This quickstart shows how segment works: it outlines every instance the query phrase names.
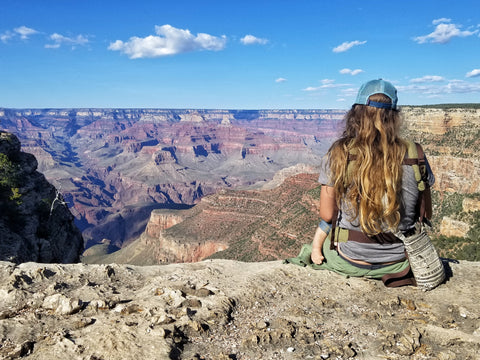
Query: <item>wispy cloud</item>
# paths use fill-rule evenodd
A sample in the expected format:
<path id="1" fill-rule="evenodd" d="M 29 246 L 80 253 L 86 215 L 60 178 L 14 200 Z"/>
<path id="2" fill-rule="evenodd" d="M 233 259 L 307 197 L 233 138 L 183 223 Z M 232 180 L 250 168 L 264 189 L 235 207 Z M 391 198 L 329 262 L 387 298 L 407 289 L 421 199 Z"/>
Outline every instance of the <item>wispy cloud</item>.
<path id="1" fill-rule="evenodd" d="M 442 23 L 450 23 L 451 21 L 451 19 L 449 18 L 438 18 L 440 19 L 436 19 L 432 21 L 432 24 L 435 25 Z"/>
<path id="2" fill-rule="evenodd" d="M 0 39 L 2 42 L 6 42 L 11 39 L 18 38 L 23 39 L 21 40 L 26 40 L 32 35 L 39 33 L 37 30 L 30 28 L 26 26 L 21 26 L 16 28 L 15 28 L 11 31 L 9 30 L 1 34 L 0 35 Z"/>
<path id="3" fill-rule="evenodd" d="M 21 36 L 19 37 L 23 40 L 28 39 L 28 37 L 39 32 L 34 29 L 24 26 L 20 26 L 20 27 L 14 29 L 15 32 Z"/>
<path id="4" fill-rule="evenodd" d="M 252 45 L 257 44 L 264 45 L 268 43 L 268 39 L 255 37 L 255 36 L 249 34 L 247 35 L 246 35 L 242 38 L 240 40 L 242 44 L 247 45 Z"/>
<path id="5" fill-rule="evenodd" d="M 353 97 L 357 95 L 358 89 L 359 88 L 347 87 L 349 88 L 342 89 L 341 92 L 342 96 L 349 97 Z"/>
<path id="6" fill-rule="evenodd" d="M 443 81 L 445 80 L 443 77 L 434 75 L 427 75 L 420 78 L 415 78 L 410 80 L 411 83 L 420 83 L 437 82 Z"/>
<path id="7" fill-rule="evenodd" d="M 281 77 L 279 78 L 278 78 L 274 81 L 277 83 L 282 83 L 287 81 L 287 79 Z"/>
<path id="8" fill-rule="evenodd" d="M 89 43 L 88 37 L 87 37 L 83 35 L 78 35 L 74 37 L 69 37 L 56 33 L 53 34 L 49 36 L 49 38 L 53 43 L 45 45 L 45 48 L 49 48 L 54 49 L 61 47 L 63 45 L 72 46 L 74 49 L 77 45 L 82 46 L 83 46 Z"/>
<path id="9" fill-rule="evenodd" d="M 155 26 L 155 31 L 156 35 L 150 35 L 144 38 L 134 36 L 125 42 L 117 40 L 109 45 L 108 49 L 114 51 L 119 51 L 127 55 L 132 59 L 143 58 L 153 58 L 179 54 L 188 52 L 204 50 L 217 51 L 221 50 L 225 48 L 227 39 L 224 35 L 220 37 L 214 36 L 204 33 L 199 33 L 195 36 L 187 29 L 179 29 L 167 24 L 168 25 Z"/>
<path id="10" fill-rule="evenodd" d="M 460 26 L 455 24 L 450 23 L 451 19 L 441 18 L 443 19 L 438 19 L 431 22 L 436 26 L 435 30 L 431 33 L 427 35 L 415 37 L 413 40 L 420 44 L 429 43 L 435 43 L 444 44 L 449 42 L 452 38 L 457 37 L 465 37 L 470 36 L 476 34 L 478 30 L 473 31 L 463 30 L 465 31 L 460 30 Z"/>
<path id="11" fill-rule="evenodd" d="M 365 44 L 368 41 L 362 41 L 354 40 L 356 41 L 345 42 L 341 44 L 333 49 L 333 52 L 338 53 L 347 51 L 353 47 Z"/>
<path id="12" fill-rule="evenodd" d="M 337 84 L 336 85 L 335 80 L 329 79 L 323 79 L 320 86 L 310 86 L 301 90 L 308 92 L 313 92 L 325 89 L 339 88 L 341 87 L 350 86 L 347 84 Z"/>
<path id="13" fill-rule="evenodd" d="M 5 43 L 13 37 L 14 35 L 11 31 L 7 31 L 1 34 L 0 35 L 0 40 Z"/>
<path id="14" fill-rule="evenodd" d="M 448 94 L 457 94 L 476 93 L 480 93 L 480 83 L 471 83 L 461 80 L 449 80 L 447 84 L 440 85 L 435 83 L 421 84 L 413 84 L 405 86 L 397 86 L 397 90 L 400 92 L 413 93 L 419 93 L 426 96 L 436 96 Z"/>
<path id="15" fill-rule="evenodd" d="M 348 74 L 354 76 L 364 72 L 363 70 L 359 69 L 352 70 L 347 68 L 346 68 L 339 70 L 340 74 Z"/>
<path id="16" fill-rule="evenodd" d="M 480 76 L 480 69 L 475 69 L 471 71 L 466 74 L 466 77 L 470 78 L 472 77 L 476 77 Z"/>

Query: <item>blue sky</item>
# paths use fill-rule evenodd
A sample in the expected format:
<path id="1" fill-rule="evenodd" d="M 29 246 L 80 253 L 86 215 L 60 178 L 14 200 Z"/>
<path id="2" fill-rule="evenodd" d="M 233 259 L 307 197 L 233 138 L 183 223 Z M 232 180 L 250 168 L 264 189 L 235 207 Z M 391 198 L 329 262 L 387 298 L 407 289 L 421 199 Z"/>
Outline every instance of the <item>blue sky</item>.
<path id="1" fill-rule="evenodd" d="M 28 108 L 95 107 L 201 108 L 236 109 L 296 109 L 349 108 L 354 100 L 357 89 L 363 82 L 376 78 L 384 78 L 395 84 L 399 91 L 399 105 L 480 102 L 480 2 L 476 0 L 407 0 L 394 2 L 371 0 L 356 1 L 352 0 L 309 1 L 299 0 L 146 1 L 56 0 L 1 0 L 0 8 L 0 107 Z"/>

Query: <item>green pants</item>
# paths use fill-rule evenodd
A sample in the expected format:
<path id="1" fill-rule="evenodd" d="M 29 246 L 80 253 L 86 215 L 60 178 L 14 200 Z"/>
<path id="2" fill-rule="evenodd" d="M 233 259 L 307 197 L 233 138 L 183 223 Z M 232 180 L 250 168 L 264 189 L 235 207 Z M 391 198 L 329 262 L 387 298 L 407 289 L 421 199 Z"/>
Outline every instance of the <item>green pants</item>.
<path id="1" fill-rule="evenodd" d="M 338 251 L 330 249 L 330 236 L 328 236 L 323 245 L 323 249 L 322 249 L 325 260 L 321 265 L 314 264 L 311 260 L 311 254 L 312 248 L 311 244 L 304 244 L 298 256 L 294 258 L 286 259 L 285 262 L 295 264 L 301 266 L 309 266 L 315 269 L 325 269 L 336 272 L 347 277 L 364 277 L 380 279 L 383 275 L 397 273 L 407 268 L 409 264 L 408 260 L 406 260 L 379 268 L 375 269 L 367 269 L 358 267 L 351 264 L 339 256 Z"/>

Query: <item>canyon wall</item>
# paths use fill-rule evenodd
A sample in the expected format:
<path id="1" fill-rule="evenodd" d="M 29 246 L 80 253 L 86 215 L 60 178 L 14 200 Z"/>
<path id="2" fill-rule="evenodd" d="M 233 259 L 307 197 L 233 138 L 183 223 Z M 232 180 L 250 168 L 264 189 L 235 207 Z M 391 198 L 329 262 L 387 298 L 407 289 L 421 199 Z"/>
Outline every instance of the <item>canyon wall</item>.
<path id="1" fill-rule="evenodd" d="M 69 263 L 78 261 L 83 250 L 83 240 L 80 232 L 74 224 L 73 217 L 57 190 L 37 170 L 37 161 L 33 155 L 21 151 L 20 143 L 15 135 L 0 131 L 0 260 L 18 263 L 31 261 L 40 262 L 46 262 Z"/>
<path id="2" fill-rule="evenodd" d="M 440 191 L 464 193 L 471 194 L 480 192 L 480 109 L 474 108 L 446 108 L 402 107 L 402 113 L 404 117 L 404 126 L 406 136 L 422 144 L 427 154 L 430 163 L 437 179 L 435 189 Z"/>
<path id="3" fill-rule="evenodd" d="M 237 190 L 223 189 L 214 194 L 203 197 L 199 203 L 190 209 L 176 211 L 154 210 L 144 233 L 135 241 L 112 254 L 101 256 L 84 256 L 82 261 L 86 263 L 129 263 L 138 265 L 198 261 L 208 258 L 225 258 L 246 261 L 262 261 L 286 258 L 297 253 L 301 246 L 312 238 L 317 224 L 320 186 L 317 181 L 318 174 L 314 173 L 308 174 L 300 173 L 288 177 L 278 186 L 268 186 L 264 189 L 250 190 Z M 298 171 L 304 171 L 305 167 L 298 167 Z M 295 169 L 289 169 L 288 173 L 292 173 Z"/>
<path id="4" fill-rule="evenodd" d="M 142 233 L 134 223 L 145 223 L 150 213 L 141 209 L 155 205 L 173 207 L 195 204 L 204 196 L 223 188 L 235 188 L 266 183 L 281 169 L 301 163 L 316 164 L 337 133 L 344 112 L 332 110 L 204 110 L 132 109 L 0 109 L 0 128 L 16 134 L 20 138 L 24 151 L 31 153 L 38 159 L 39 169 L 62 193 L 83 232 L 87 247 L 100 242 L 107 236 L 119 248 Z"/>
<path id="5" fill-rule="evenodd" d="M 475 245 L 480 239 L 471 238 L 471 230 L 479 225 L 473 216 L 469 214 L 468 203 L 478 203 L 480 191 L 480 109 L 475 106 L 466 107 L 452 106 L 440 106 L 438 107 L 402 107 L 402 112 L 405 119 L 404 126 L 405 136 L 422 144 L 436 178 L 436 182 L 433 188 L 438 194 L 434 207 L 434 221 L 437 225 L 434 229 L 435 234 L 449 237 L 454 236 L 466 238 L 470 238 L 472 248 L 470 252 L 474 251 Z M 459 198 L 459 205 L 451 206 L 449 198 Z M 466 244 L 452 244 L 451 247 L 461 249 Z M 461 206 L 461 197 L 467 202 L 467 206 Z"/>

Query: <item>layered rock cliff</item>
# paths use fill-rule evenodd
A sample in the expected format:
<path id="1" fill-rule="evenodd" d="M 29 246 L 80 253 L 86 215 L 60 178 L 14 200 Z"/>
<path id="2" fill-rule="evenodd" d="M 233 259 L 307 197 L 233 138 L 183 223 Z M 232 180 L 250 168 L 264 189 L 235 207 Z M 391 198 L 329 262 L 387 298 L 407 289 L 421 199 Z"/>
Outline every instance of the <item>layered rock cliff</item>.
<path id="1" fill-rule="evenodd" d="M 74 223 L 74 218 L 60 194 L 45 178 L 42 174 L 36 171 L 37 161 L 33 155 L 21 152 L 19 139 L 11 133 L 0 132 L 0 260 L 6 260 L 18 263 L 30 261 L 41 262 L 53 262 L 66 263 L 77 262 L 83 250 L 83 240 L 80 232 Z"/>
<path id="2" fill-rule="evenodd" d="M 475 255 L 480 257 L 480 253 L 476 250 L 480 241 L 476 229 L 480 227 L 474 208 L 467 205 L 478 203 L 480 190 L 480 109 L 475 106 L 439 106 L 433 107 L 402 107 L 402 112 L 405 119 L 404 127 L 406 136 L 422 144 L 424 148 L 436 177 L 434 209 L 434 223 L 438 224 L 434 230 L 437 235 L 449 237 L 460 237 L 466 239 L 460 243 L 456 240 L 449 244 L 443 239 L 444 255 L 462 257 Z M 461 206 L 463 201 L 467 202 L 465 206 Z"/>
<path id="3" fill-rule="evenodd" d="M 405 119 L 404 124 L 406 136 L 422 144 L 428 155 L 429 161 L 436 176 L 436 182 L 435 189 L 444 192 L 454 192 L 466 194 L 480 193 L 480 109 L 474 108 L 451 107 L 447 108 L 415 107 L 402 107 L 402 113 Z"/>
<path id="4" fill-rule="evenodd" d="M 153 264 L 179 262 L 195 262 L 209 257 L 224 258 L 248 261 L 260 261 L 287 258 L 297 253 L 303 244 L 311 241 L 318 217 L 318 210 L 320 186 L 317 181 L 317 174 L 307 174 L 303 173 L 288 177 L 277 187 L 260 190 L 222 190 L 213 195 L 206 196 L 195 206 L 191 209 L 179 211 L 154 210 L 145 231 L 138 240 L 116 252 L 106 256 L 84 256 L 82 262 L 110 263 Z M 306 171 L 305 166 L 296 169 Z"/>

